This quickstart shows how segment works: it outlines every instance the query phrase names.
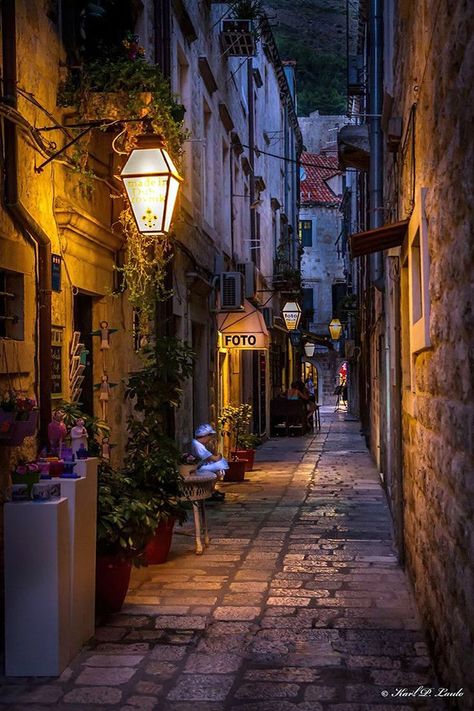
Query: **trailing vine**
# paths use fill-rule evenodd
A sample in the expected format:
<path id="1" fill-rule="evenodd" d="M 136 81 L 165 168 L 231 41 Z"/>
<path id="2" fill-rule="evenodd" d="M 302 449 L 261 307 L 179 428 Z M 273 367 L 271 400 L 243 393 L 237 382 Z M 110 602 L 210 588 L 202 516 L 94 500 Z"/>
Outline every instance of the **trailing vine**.
<path id="1" fill-rule="evenodd" d="M 164 237 L 149 236 L 139 233 L 130 208 L 126 207 L 122 212 L 119 218 L 127 242 L 127 258 L 124 266 L 119 268 L 123 274 L 128 290 L 128 300 L 138 311 L 140 323 L 145 331 L 148 322 L 153 319 L 156 302 L 168 298 L 171 294 L 165 287 L 164 282 L 166 265 L 170 258 L 170 242 Z"/>

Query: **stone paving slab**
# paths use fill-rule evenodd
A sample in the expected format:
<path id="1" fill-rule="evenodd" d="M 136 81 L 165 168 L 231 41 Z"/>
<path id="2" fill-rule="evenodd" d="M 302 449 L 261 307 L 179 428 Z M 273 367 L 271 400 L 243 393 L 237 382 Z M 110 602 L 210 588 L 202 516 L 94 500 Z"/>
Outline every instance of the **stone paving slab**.
<path id="1" fill-rule="evenodd" d="M 437 687 L 411 593 L 393 547 L 389 512 L 377 473 L 359 435 L 359 423 L 344 421 L 345 415 L 323 407 L 321 432 L 315 435 L 271 440 L 258 450 L 255 471 L 247 474 L 245 482 L 222 485 L 226 492 L 225 503 L 208 505 L 212 543 L 199 558 L 193 551 L 193 538 L 176 531 L 168 563 L 134 571 L 127 599 L 121 613 L 100 619 L 95 636 L 58 679 L 0 679 L 0 708 L 14 711 L 53 708 L 63 711 L 109 709 L 131 711 L 392 711 L 445 708 L 434 699 L 396 697 L 396 688 Z M 191 522 L 181 532 L 192 533 Z"/>

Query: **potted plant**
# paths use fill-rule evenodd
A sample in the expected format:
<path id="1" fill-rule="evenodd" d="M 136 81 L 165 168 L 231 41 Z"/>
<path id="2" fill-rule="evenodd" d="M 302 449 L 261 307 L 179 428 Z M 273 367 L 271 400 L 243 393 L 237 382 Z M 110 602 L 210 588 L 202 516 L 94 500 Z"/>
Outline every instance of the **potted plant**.
<path id="1" fill-rule="evenodd" d="M 262 441 L 260 437 L 252 433 L 248 434 L 239 434 L 239 448 L 235 451 L 239 459 L 243 459 L 247 461 L 246 471 L 251 471 L 253 470 L 256 447 L 261 445 Z"/>
<path id="2" fill-rule="evenodd" d="M 219 427 L 223 436 L 228 438 L 230 447 L 230 454 L 229 469 L 226 471 L 224 481 L 242 481 L 245 475 L 247 460 L 239 458 L 238 453 L 240 445 L 240 439 L 244 434 L 250 422 L 252 413 L 252 406 L 249 404 L 240 404 L 238 405 L 229 405 L 222 409 L 219 419 Z"/>
<path id="3" fill-rule="evenodd" d="M 256 23 L 261 17 L 263 13 L 262 6 L 260 0 L 242 0 L 233 4 L 231 17 L 222 20 L 221 27 L 221 41 L 224 54 L 230 56 L 254 56 L 256 53 L 256 45 L 259 35 Z"/>
<path id="4" fill-rule="evenodd" d="M 153 535 L 156 526 L 154 505 L 145 494 L 141 492 L 135 481 L 124 473 L 113 469 L 107 462 L 102 461 L 99 467 L 98 476 L 96 588 L 96 601 L 97 609 L 102 612 L 118 612 L 121 608 L 128 589 L 132 564 L 144 564 L 143 553 L 146 545 Z"/>
<path id="5" fill-rule="evenodd" d="M 181 400 L 181 381 L 190 375 L 192 368 L 192 352 L 186 344 L 178 339 L 158 336 L 154 345 L 143 349 L 144 368 L 130 375 L 126 389 L 126 396 L 133 401 L 133 413 L 128 421 L 128 441 L 126 446 L 125 469 L 136 482 L 140 490 L 153 503 L 155 519 L 155 534 L 147 549 L 147 558 L 150 563 L 164 563 L 171 544 L 172 531 L 175 521 L 181 522 L 187 517 L 183 497 L 183 478 L 180 472 L 181 455 L 173 439 L 166 434 L 166 424 L 169 407 L 177 407 Z"/>

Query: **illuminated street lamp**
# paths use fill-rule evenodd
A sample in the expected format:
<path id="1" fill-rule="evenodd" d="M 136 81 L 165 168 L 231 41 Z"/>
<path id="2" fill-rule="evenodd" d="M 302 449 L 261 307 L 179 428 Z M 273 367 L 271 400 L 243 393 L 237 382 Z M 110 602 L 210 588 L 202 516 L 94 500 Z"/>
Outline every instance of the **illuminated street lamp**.
<path id="1" fill-rule="evenodd" d="M 284 306 L 282 310 L 283 317 L 288 331 L 293 331 L 297 330 L 301 317 L 302 311 L 300 305 L 296 302 L 287 302 Z"/>
<path id="2" fill-rule="evenodd" d="M 329 325 L 329 329 L 332 340 L 338 341 L 341 335 L 342 331 L 342 325 L 339 319 L 332 319 L 332 320 Z"/>
<path id="3" fill-rule="evenodd" d="M 315 344 L 309 341 L 304 344 L 304 346 L 305 356 L 308 358 L 312 358 L 314 354 L 315 348 Z"/>
<path id="4" fill-rule="evenodd" d="M 162 139 L 157 134 L 144 134 L 137 137 L 137 145 L 131 152 L 126 163 L 121 172 L 121 176 L 139 232 L 148 235 L 166 235 L 169 230 L 178 192 L 182 179 L 164 146 Z"/>

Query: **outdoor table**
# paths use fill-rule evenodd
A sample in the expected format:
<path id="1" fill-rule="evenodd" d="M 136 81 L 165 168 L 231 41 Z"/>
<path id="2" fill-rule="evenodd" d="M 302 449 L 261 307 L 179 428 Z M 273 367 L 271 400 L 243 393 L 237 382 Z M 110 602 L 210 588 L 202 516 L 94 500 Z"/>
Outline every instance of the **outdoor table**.
<path id="1" fill-rule="evenodd" d="M 213 492 L 217 476 L 213 473 L 209 472 L 200 475 L 196 474 L 194 470 L 184 475 L 184 494 L 182 498 L 188 500 L 192 503 L 194 518 L 196 549 L 196 554 L 203 554 L 203 546 L 201 538 L 201 532 L 204 536 L 204 546 L 209 545 L 209 539 L 205 509 L 205 499 L 209 498 Z"/>

